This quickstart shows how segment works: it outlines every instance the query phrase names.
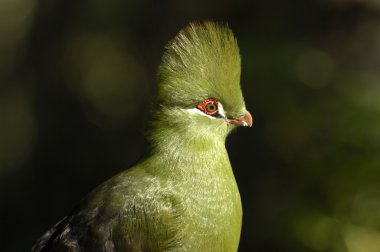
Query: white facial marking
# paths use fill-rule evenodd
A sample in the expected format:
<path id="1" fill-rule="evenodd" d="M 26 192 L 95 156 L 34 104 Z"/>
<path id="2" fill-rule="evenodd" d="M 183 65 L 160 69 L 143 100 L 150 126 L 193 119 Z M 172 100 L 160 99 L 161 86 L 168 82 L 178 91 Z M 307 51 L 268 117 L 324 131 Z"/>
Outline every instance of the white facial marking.
<path id="1" fill-rule="evenodd" d="M 223 107 L 221 103 L 219 101 L 218 104 L 218 111 L 220 115 L 224 118 L 226 118 L 225 112 Z"/>
<path id="2" fill-rule="evenodd" d="M 189 112 L 192 113 L 198 114 L 212 119 L 218 119 L 216 118 L 211 116 L 204 113 L 198 109 L 197 108 L 193 108 L 191 109 L 184 109 L 184 110 Z"/>

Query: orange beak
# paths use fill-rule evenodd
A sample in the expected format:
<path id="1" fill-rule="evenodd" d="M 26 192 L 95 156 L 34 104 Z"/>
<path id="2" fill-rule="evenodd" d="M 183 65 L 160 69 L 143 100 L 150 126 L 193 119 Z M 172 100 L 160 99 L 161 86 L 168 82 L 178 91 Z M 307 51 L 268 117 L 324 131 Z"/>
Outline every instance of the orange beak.
<path id="1" fill-rule="evenodd" d="M 242 116 L 236 119 L 229 119 L 228 122 L 237 126 L 247 126 L 251 127 L 253 123 L 253 119 L 251 114 L 247 111 L 246 112 L 243 116 Z"/>

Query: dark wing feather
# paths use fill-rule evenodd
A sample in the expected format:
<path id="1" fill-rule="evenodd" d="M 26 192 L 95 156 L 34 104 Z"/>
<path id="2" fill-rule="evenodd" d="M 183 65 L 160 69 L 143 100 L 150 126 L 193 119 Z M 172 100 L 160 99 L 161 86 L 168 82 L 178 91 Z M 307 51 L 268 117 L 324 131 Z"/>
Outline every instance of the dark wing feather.
<path id="1" fill-rule="evenodd" d="M 75 252 L 80 250 L 77 240 L 73 239 L 69 239 L 70 230 L 68 226 L 68 217 L 66 217 L 60 221 L 56 224 L 48 231 L 41 237 L 40 237 L 32 248 L 32 252 L 56 251 L 66 251 Z"/>
<path id="2" fill-rule="evenodd" d="M 97 208 L 93 213 L 93 215 L 85 214 L 80 211 L 73 211 L 72 215 L 66 217 L 60 221 L 41 237 L 32 248 L 32 252 L 45 252 L 49 251 L 60 252 L 101 251 L 108 252 L 112 252 L 116 251 L 113 241 L 112 232 L 112 227 L 114 220 L 113 216 L 106 216 L 110 218 L 104 218 L 102 211 L 97 211 Z"/>

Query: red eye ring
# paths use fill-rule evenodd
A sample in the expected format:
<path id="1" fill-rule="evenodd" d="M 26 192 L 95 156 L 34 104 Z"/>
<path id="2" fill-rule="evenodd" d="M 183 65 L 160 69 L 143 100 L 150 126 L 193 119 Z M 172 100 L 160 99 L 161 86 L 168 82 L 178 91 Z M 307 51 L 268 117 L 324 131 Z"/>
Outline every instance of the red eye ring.
<path id="1" fill-rule="evenodd" d="M 203 112 L 208 115 L 214 115 L 218 113 L 218 101 L 216 99 L 210 98 L 201 103 L 197 105 L 197 108 Z"/>

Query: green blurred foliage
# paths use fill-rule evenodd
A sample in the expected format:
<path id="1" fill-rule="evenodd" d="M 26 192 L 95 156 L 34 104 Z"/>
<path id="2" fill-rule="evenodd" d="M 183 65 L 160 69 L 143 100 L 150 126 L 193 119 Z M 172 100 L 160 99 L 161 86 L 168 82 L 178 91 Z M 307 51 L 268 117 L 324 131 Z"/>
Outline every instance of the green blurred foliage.
<path id="1" fill-rule="evenodd" d="M 138 160 L 144 149 L 144 129 L 156 83 L 156 72 L 165 43 L 190 21 L 207 19 L 228 22 L 238 39 L 243 61 L 242 84 L 248 109 L 254 114 L 254 128 L 240 130 L 228 138 L 227 146 L 242 196 L 244 211 L 241 251 L 293 251 L 370 252 L 380 251 L 380 7 L 377 0 L 215 1 L 134 1 L 0 0 L 0 173 L 0 244 L 2 251 L 28 251 L 35 239 L 63 216 L 96 185 Z"/>

